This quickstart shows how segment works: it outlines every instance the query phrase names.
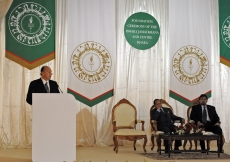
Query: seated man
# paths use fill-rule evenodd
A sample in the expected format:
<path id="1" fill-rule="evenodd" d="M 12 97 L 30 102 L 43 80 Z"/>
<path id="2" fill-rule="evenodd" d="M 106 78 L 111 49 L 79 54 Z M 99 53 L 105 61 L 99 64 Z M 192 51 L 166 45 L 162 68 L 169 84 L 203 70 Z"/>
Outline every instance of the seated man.
<path id="1" fill-rule="evenodd" d="M 172 121 L 173 120 L 180 120 L 182 124 L 183 123 L 186 121 L 182 118 L 177 116 L 175 116 L 169 108 L 162 108 L 162 105 L 160 100 L 159 99 L 155 99 L 154 102 L 155 109 L 152 110 L 151 115 L 151 120 L 156 120 L 157 122 L 157 127 L 159 131 L 163 131 L 165 135 L 166 134 L 171 134 L 176 131 L 175 127 L 176 127 Z M 179 147 L 182 145 L 181 140 L 176 140 L 175 143 L 174 150 L 179 150 Z M 168 150 L 168 140 L 164 140 L 165 151 L 166 150 Z M 167 153 L 167 151 L 164 152 Z"/>
<path id="2" fill-rule="evenodd" d="M 205 129 L 205 131 L 210 131 L 214 133 L 215 134 L 222 135 L 222 130 L 220 127 L 220 119 L 218 115 L 214 106 L 208 105 L 206 104 L 208 100 L 206 93 L 199 96 L 199 104 L 192 107 L 192 110 L 190 115 L 190 119 L 194 121 L 197 126 L 203 126 Z M 203 140 L 200 140 L 200 145 L 202 150 L 206 149 L 205 148 L 205 144 Z M 219 148 L 221 153 L 222 151 L 223 153 L 222 146 Z M 222 144 L 222 137 L 220 143 Z"/>

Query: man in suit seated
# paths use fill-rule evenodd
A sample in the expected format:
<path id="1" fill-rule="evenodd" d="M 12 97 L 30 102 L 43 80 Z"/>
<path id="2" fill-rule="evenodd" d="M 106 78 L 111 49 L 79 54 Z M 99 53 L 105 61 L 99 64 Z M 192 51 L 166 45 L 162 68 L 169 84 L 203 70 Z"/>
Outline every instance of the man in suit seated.
<path id="1" fill-rule="evenodd" d="M 180 123 L 185 123 L 185 120 L 182 118 L 177 116 L 172 113 L 171 109 L 167 108 L 163 108 L 160 100 L 159 99 L 155 99 L 154 101 L 154 105 L 155 109 L 152 110 L 151 115 L 151 120 L 156 120 L 157 122 L 157 127 L 159 131 L 163 131 L 165 135 L 166 134 L 171 134 L 176 131 L 176 127 L 172 121 L 173 120 L 179 120 L 182 122 Z M 179 147 L 182 145 L 181 140 L 175 140 L 175 143 L 174 150 L 179 150 Z M 165 153 L 169 152 L 165 150 L 168 150 L 168 140 L 164 140 L 165 152 Z"/>
<path id="2" fill-rule="evenodd" d="M 205 129 L 205 131 L 209 131 L 214 133 L 215 134 L 222 135 L 222 130 L 220 126 L 220 119 L 218 115 L 214 106 L 209 105 L 205 104 L 208 102 L 208 98 L 206 94 L 202 94 L 199 98 L 199 104 L 192 107 L 192 110 L 190 115 L 190 119 L 194 121 L 197 126 L 203 126 Z M 205 145 L 204 140 L 200 140 L 200 145 L 202 150 L 204 150 L 205 149 Z M 219 148 L 221 153 L 222 151 L 223 153 L 222 146 Z M 220 143 L 222 144 L 222 137 Z"/>
<path id="3" fill-rule="evenodd" d="M 47 66 L 43 66 L 41 69 L 40 76 L 41 74 L 41 78 L 38 79 L 31 82 L 29 86 L 26 100 L 28 104 L 32 105 L 32 93 L 60 93 L 59 91 L 59 87 L 56 81 L 50 80 L 52 75 L 52 70 Z"/>

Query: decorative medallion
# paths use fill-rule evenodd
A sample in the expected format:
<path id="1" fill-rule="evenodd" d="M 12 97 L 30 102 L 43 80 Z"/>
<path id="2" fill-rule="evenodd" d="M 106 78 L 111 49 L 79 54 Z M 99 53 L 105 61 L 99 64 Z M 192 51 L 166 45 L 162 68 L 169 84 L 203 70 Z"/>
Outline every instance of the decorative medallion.
<path id="1" fill-rule="evenodd" d="M 71 59 L 70 61 L 72 70 L 75 76 L 80 80 L 84 82 L 94 84 L 92 83 L 97 83 L 105 79 L 110 72 L 112 64 L 111 56 L 110 55 L 107 49 L 102 45 L 96 42 L 90 41 L 83 43 L 76 47 L 72 54 Z"/>
<path id="2" fill-rule="evenodd" d="M 32 2 L 27 2 L 19 5 L 14 8 L 10 14 L 8 23 L 9 29 L 12 35 L 18 42 L 27 46 L 35 46 L 44 43 L 49 37 L 52 31 L 52 27 L 53 25 L 52 20 L 50 14 L 47 10 L 46 8 L 39 4 Z"/>
<path id="3" fill-rule="evenodd" d="M 158 40 L 160 36 L 160 27 L 156 19 L 151 15 L 147 13 L 142 12 L 138 12 L 133 14 L 126 20 L 126 22 L 124 26 L 124 34 L 127 41 L 131 46 L 137 49 L 142 50 L 146 50 L 153 47 L 158 41 Z"/>
<path id="4" fill-rule="evenodd" d="M 222 38 L 225 44 L 230 48 L 230 16 L 226 19 L 225 20 L 222 26 L 221 31 Z"/>
<path id="5" fill-rule="evenodd" d="M 209 68 L 209 64 L 208 59 L 205 53 L 199 48 L 194 46 L 188 45 L 179 49 L 175 54 L 172 61 L 172 69 L 175 76 L 178 80 L 184 84 L 189 85 L 195 85 L 201 83 L 206 77 L 208 73 Z"/>

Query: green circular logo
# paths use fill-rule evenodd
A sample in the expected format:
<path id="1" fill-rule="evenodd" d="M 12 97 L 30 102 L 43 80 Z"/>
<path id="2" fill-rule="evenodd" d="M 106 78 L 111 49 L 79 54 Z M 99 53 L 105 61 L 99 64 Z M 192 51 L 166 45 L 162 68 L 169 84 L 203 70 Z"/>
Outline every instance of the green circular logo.
<path id="1" fill-rule="evenodd" d="M 29 46 L 35 46 L 43 43 L 48 39 L 52 32 L 53 23 L 52 20 L 51 16 L 47 9 L 41 5 L 37 3 L 31 2 L 26 2 L 20 4 L 14 8 L 10 14 L 8 22 L 9 29 L 13 37 L 20 43 Z"/>
<path id="2" fill-rule="evenodd" d="M 128 18 L 126 22 L 124 27 L 124 31 L 125 37 L 129 44 L 133 47 L 140 50 L 145 50 L 150 48 L 154 46 L 157 42 L 159 38 L 160 34 L 160 29 L 159 25 L 157 21 L 154 17 L 147 13 L 141 12 L 137 12 L 139 13 L 135 13 Z"/>

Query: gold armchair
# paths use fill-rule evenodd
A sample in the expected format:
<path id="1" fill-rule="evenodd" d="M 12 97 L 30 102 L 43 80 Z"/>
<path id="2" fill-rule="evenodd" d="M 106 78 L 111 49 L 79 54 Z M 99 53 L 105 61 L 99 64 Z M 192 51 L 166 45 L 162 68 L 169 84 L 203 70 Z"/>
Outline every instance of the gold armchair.
<path id="1" fill-rule="evenodd" d="M 158 131 L 157 126 L 157 121 L 153 120 L 151 120 L 151 112 L 154 108 L 155 110 L 154 104 L 150 109 L 150 121 L 152 133 L 151 134 L 151 139 L 152 145 L 151 150 L 153 150 L 155 146 L 155 143 L 154 138 L 156 138 L 157 148 L 157 152 L 159 152 L 160 146 L 160 141 L 159 136 L 160 134 L 164 134 L 164 132 L 162 131 Z M 162 104 L 162 107 L 171 109 L 172 113 L 173 111 L 172 107 L 165 101 L 166 100 L 161 99 L 160 100 Z M 172 122 L 176 123 L 180 123 L 180 121 L 178 120 Z"/>
<path id="2" fill-rule="evenodd" d="M 112 112 L 112 118 L 113 130 L 114 134 L 113 136 L 114 146 L 114 150 L 117 154 L 118 150 L 118 139 L 120 139 L 134 141 L 133 148 L 134 146 L 134 150 L 136 150 L 135 143 L 136 145 L 136 140 L 143 139 L 144 139 L 144 143 L 143 146 L 144 152 L 146 152 L 145 145 L 146 147 L 147 139 L 146 133 L 144 130 L 144 121 L 140 120 L 137 120 L 137 114 L 135 106 L 131 104 L 128 100 L 124 99 L 122 99 L 113 107 Z M 136 128 L 136 124 L 138 123 L 142 123 L 142 130 L 137 130 Z"/>

